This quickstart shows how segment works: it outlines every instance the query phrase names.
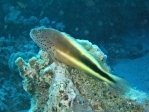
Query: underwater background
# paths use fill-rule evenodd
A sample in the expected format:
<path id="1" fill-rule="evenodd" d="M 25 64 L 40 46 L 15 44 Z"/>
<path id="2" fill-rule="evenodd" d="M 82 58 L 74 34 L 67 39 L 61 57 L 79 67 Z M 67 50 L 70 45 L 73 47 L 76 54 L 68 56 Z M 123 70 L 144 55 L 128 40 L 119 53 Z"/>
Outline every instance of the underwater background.
<path id="1" fill-rule="evenodd" d="M 131 86 L 139 90 L 144 92 L 149 93 L 149 0 L 82 0 L 1 0 L 0 3 L 0 112 L 9 112 L 11 109 L 11 112 L 25 112 L 29 109 L 30 105 L 30 97 L 24 90 L 22 84 L 22 79 L 19 74 L 18 70 L 15 63 L 16 58 L 20 56 L 27 60 L 38 53 L 39 47 L 33 42 L 29 36 L 30 29 L 40 26 L 52 27 L 65 32 L 71 35 L 76 38 L 81 39 L 88 40 L 93 43 L 99 46 L 102 50 L 107 56 L 107 63 L 111 68 L 113 72 L 117 74 L 121 77 L 125 79 Z"/>

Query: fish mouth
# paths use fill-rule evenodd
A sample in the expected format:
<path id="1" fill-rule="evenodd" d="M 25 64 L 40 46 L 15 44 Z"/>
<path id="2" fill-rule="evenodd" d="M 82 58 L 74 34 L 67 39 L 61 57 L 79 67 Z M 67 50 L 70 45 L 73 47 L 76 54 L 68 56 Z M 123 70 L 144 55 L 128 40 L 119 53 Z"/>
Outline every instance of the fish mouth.
<path id="1" fill-rule="evenodd" d="M 43 40 L 43 29 L 46 27 L 37 27 L 39 28 L 34 28 L 30 30 L 30 34 L 29 34 L 31 39 L 37 44 L 41 41 Z"/>
<path id="2" fill-rule="evenodd" d="M 30 34 L 31 39 L 36 33 L 37 31 L 35 29 L 31 29 Z"/>
<path id="3" fill-rule="evenodd" d="M 43 26 L 40 27 L 31 29 L 30 34 L 30 36 L 31 38 L 35 36 L 40 36 L 40 35 L 42 31 L 45 27 Z"/>

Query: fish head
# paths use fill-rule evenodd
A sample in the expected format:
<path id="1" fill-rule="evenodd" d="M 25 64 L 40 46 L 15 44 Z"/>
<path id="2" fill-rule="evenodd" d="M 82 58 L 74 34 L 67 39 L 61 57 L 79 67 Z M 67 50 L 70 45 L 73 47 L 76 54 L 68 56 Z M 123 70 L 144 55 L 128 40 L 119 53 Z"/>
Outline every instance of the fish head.
<path id="1" fill-rule="evenodd" d="M 40 28 L 35 28 L 30 31 L 30 36 L 35 43 L 43 50 L 48 51 L 54 44 L 51 39 L 52 37 L 53 39 L 54 35 L 52 29 L 53 28 L 38 27 Z"/>

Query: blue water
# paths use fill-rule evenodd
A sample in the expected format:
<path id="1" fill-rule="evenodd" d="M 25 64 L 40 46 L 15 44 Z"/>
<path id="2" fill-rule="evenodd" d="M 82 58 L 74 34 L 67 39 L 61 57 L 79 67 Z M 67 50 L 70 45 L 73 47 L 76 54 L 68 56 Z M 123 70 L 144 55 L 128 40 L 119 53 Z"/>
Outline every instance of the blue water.
<path id="1" fill-rule="evenodd" d="M 0 112 L 7 112 L 11 109 L 11 112 L 22 112 L 28 110 L 29 106 L 29 97 L 27 93 L 23 90 L 22 85 L 22 80 L 14 63 L 15 59 L 20 56 L 27 60 L 38 52 L 39 49 L 32 41 L 29 36 L 29 32 L 32 28 L 40 26 L 52 27 L 62 31 L 66 32 L 76 38 L 82 39 L 86 39 L 99 46 L 105 53 L 108 57 L 107 61 L 110 66 L 114 72 L 125 79 L 128 83 L 130 85 L 142 91 L 149 93 L 149 26 L 149 1 L 147 0 L 108 0 L 109 1 L 103 0 L 44 0 L 1 0 L 0 3 Z"/>

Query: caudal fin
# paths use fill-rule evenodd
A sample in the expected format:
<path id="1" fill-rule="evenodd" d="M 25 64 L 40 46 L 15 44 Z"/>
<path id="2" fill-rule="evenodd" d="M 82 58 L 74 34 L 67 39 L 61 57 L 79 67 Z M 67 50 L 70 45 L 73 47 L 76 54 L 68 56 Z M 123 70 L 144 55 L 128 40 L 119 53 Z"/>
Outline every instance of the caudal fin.
<path id="1" fill-rule="evenodd" d="M 123 79 L 115 75 L 112 75 L 112 78 L 116 81 L 114 82 L 116 83 L 112 84 L 112 87 L 121 93 L 123 93 L 127 92 L 130 88 L 128 85 L 128 83 Z"/>

